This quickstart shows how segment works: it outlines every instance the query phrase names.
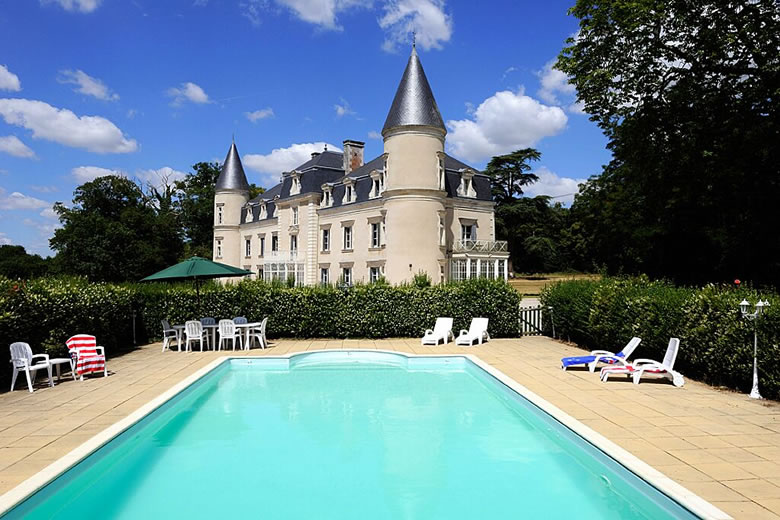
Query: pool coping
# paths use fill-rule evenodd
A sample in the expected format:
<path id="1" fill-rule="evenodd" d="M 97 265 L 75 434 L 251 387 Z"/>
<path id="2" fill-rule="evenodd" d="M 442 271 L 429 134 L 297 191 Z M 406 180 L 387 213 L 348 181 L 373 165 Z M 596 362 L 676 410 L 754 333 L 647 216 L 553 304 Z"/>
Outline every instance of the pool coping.
<path id="1" fill-rule="evenodd" d="M 732 517 L 597 432 L 530 390 L 488 363 L 471 354 L 417 354 L 378 349 L 345 349 L 340 352 L 386 353 L 408 358 L 423 357 L 429 358 L 444 357 L 458 357 L 467 359 L 501 383 L 508 387 L 658 490 L 704 520 L 733 520 Z M 223 364 L 233 359 L 285 359 L 322 352 L 334 353 L 328 350 L 313 350 L 303 352 L 266 356 L 221 356 L 192 374 L 118 421 L 95 435 L 67 454 L 4 494 L 0 496 L 0 516 L 5 514 L 22 502 L 173 398 L 187 388 Z"/>

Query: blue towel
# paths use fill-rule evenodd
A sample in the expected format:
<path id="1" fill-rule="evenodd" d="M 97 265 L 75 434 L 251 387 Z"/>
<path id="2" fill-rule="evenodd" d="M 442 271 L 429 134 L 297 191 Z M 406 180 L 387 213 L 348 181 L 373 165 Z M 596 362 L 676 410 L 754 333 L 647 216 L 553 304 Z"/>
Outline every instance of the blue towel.
<path id="1" fill-rule="evenodd" d="M 575 365 L 586 365 L 595 361 L 597 356 L 591 355 L 587 356 L 583 356 L 571 357 L 562 358 L 561 362 L 563 367 L 567 367 Z M 600 361 L 611 364 L 615 362 L 612 357 L 602 357 Z M 623 352 L 617 352 L 616 357 L 622 358 L 626 356 L 624 356 Z"/>

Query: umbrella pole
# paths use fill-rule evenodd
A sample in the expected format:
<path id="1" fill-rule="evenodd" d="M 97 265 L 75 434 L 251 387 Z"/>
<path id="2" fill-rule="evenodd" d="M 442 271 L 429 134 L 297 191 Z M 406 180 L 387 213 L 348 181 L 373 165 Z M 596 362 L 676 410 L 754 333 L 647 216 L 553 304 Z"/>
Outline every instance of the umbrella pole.
<path id="1" fill-rule="evenodd" d="M 197 299 L 197 308 L 198 312 L 202 317 L 202 310 L 200 296 L 199 289 L 200 285 L 199 281 L 196 277 L 195 279 L 195 283 Z"/>

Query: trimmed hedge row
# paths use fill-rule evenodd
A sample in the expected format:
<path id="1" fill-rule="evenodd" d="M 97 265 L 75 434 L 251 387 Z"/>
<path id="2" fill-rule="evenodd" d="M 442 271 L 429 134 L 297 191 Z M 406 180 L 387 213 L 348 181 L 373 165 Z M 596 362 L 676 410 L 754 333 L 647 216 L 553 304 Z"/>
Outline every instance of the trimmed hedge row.
<path id="1" fill-rule="evenodd" d="M 641 336 L 642 342 L 634 356 L 662 360 L 670 337 L 678 337 L 682 341 L 675 367 L 686 376 L 715 385 L 725 386 L 742 391 L 749 391 L 752 385 L 753 341 L 754 325 L 757 326 L 759 347 L 759 377 L 762 396 L 775 399 L 780 397 L 780 299 L 775 292 L 711 285 L 699 289 L 678 287 L 662 281 L 651 281 L 644 277 L 634 278 L 606 278 L 599 281 L 565 281 L 546 287 L 541 294 L 542 305 L 552 307 L 556 335 L 590 349 L 619 349 L 633 336 Z M 737 306 L 743 298 L 755 304 L 759 296 L 770 301 L 771 306 L 755 324 L 741 317 Z M 545 325 L 550 328 L 550 319 L 545 319 Z"/>
<path id="2" fill-rule="evenodd" d="M 453 316 L 455 330 L 467 328 L 472 317 L 481 316 L 490 318 L 490 334 L 496 337 L 516 336 L 518 332 L 518 310 L 520 294 L 503 281 L 476 279 L 465 282 L 431 286 L 374 284 L 340 288 L 334 286 L 292 287 L 247 280 L 234 284 L 210 283 L 201 288 L 201 307 L 199 311 L 193 284 L 123 284 L 91 283 L 79 278 L 44 278 L 27 281 L 16 281 L 0 278 L 0 336 L 4 342 L 23 341 L 30 343 L 36 353 L 43 351 L 59 356 L 65 354 L 64 340 L 76 333 L 94 334 L 109 353 L 133 344 L 133 314 L 136 322 L 135 331 L 137 343 L 142 344 L 161 337 L 161 318 L 177 323 L 204 316 L 212 316 L 218 319 L 245 316 L 252 322 L 268 317 L 268 337 L 319 337 L 352 338 L 417 337 L 433 325 L 437 316 Z M 0 365 L 0 376 L 7 380 L 11 365 Z"/>

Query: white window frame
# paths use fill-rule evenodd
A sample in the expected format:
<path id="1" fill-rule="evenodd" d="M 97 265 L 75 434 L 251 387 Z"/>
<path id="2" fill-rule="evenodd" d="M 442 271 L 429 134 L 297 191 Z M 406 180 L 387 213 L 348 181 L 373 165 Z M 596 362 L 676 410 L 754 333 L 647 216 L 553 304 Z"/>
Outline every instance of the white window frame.
<path id="1" fill-rule="evenodd" d="M 330 228 L 322 228 L 321 232 L 321 248 L 322 252 L 330 252 L 330 245 L 331 239 L 330 232 Z"/>
<path id="2" fill-rule="evenodd" d="M 217 205 L 217 224 L 219 225 L 223 224 L 224 213 L 223 206 L 224 205 L 221 204 Z"/>
<path id="3" fill-rule="evenodd" d="M 274 233 L 271 238 L 271 251 L 274 252 L 278 252 L 279 250 L 279 239 L 278 234 Z"/>
<path id="4" fill-rule="evenodd" d="M 329 268 L 325 267 L 321 267 L 320 270 L 320 283 L 323 285 L 327 285 L 329 282 Z"/>
<path id="5" fill-rule="evenodd" d="M 379 281 L 379 280 L 382 276 L 381 268 L 378 266 L 370 266 L 369 269 L 369 279 L 370 283 L 375 283 Z"/>
<path id="6" fill-rule="evenodd" d="M 298 250 L 298 246 L 297 235 L 290 235 L 290 251 L 291 255 L 295 255 L 296 254 Z"/>
<path id="7" fill-rule="evenodd" d="M 472 223 L 473 224 L 465 224 L 461 223 L 461 239 L 465 241 L 467 240 L 472 241 L 476 241 L 476 225 Z M 468 238 L 466 232 L 468 229 Z"/>
<path id="8" fill-rule="evenodd" d="M 342 278 L 345 285 L 351 286 L 353 283 L 352 271 L 352 267 L 342 267 Z"/>
<path id="9" fill-rule="evenodd" d="M 257 238 L 259 238 L 259 257 L 263 257 L 264 256 L 265 248 L 265 236 L 261 235 Z"/>
<path id="10" fill-rule="evenodd" d="M 222 252 L 223 254 L 222 245 L 222 241 L 221 239 L 217 239 L 216 241 L 215 239 L 215 246 L 216 258 L 222 258 Z"/>
<path id="11" fill-rule="evenodd" d="M 342 239 L 343 250 L 351 251 L 353 248 L 353 234 L 352 225 L 347 226 L 343 226 Z"/>
<path id="12" fill-rule="evenodd" d="M 245 257 L 251 257 L 251 237 L 245 237 Z"/>
<path id="13" fill-rule="evenodd" d="M 294 224 L 296 227 L 299 223 L 299 210 L 297 206 L 295 206 L 291 208 L 292 212 L 292 217 L 291 221 L 293 226 Z"/>
<path id="14" fill-rule="evenodd" d="M 381 222 L 373 222 L 370 224 L 371 242 L 371 248 L 377 248 L 381 247 Z"/>

